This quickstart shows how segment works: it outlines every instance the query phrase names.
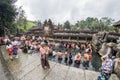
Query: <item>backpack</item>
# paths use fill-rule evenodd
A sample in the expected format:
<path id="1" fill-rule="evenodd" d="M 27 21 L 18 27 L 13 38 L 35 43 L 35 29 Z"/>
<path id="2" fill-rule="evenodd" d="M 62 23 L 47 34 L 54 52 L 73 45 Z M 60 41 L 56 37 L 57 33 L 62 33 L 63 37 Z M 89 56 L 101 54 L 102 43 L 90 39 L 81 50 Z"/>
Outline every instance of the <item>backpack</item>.
<path id="1" fill-rule="evenodd" d="M 112 73 L 113 69 L 113 63 L 112 59 L 108 58 L 107 57 L 105 61 L 102 65 L 102 69 L 104 73 L 105 72 Z"/>

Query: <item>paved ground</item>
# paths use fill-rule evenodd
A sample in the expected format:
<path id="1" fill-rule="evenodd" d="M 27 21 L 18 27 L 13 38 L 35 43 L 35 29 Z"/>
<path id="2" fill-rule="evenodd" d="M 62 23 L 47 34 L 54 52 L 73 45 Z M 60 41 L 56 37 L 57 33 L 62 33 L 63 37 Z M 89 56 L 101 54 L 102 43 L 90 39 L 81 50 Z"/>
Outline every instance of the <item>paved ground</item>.
<path id="1" fill-rule="evenodd" d="M 40 61 L 39 54 L 25 54 L 20 51 L 19 52 L 19 58 L 14 60 L 14 61 L 9 60 L 8 57 L 4 56 L 7 61 L 7 64 L 9 69 L 13 76 L 15 80 L 96 80 L 96 78 L 99 74 L 99 72 L 90 71 L 76 68 L 67 66 L 54 62 L 50 62 L 50 64 L 51 68 L 48 70 L 43 70 L 41 67 Z M 117 80 L 117 77 L 114 75 L 113 74 L 110 80 Z M 6 55 L 5 48 L 2 48 L 2 51 L 4 55 Z M 5 79 L 0 79 L 0 80 L 4 80 Z"/>
<path id="2" fill-rule="evenodd" d="M 4 63 L 4 59 L 2 55 L 1 49 L 0 50 L 0 80 L 9 80 L 10 75 L 9 77 L 9 71 L 7 71 L 7 70 Z M 8 78 L 7 76 L 8 74 Z M 1 45 L 0 47 L 1 48 Z M 10 80 L 11 80 L 11 79 L 10 78 Z"/>
<path id="3" fill-rule="evenodd" d="M 4 71 L 3 67 L 1 63 L 1 59 L 0 62 L 0 80 L 8 80 Z"/>

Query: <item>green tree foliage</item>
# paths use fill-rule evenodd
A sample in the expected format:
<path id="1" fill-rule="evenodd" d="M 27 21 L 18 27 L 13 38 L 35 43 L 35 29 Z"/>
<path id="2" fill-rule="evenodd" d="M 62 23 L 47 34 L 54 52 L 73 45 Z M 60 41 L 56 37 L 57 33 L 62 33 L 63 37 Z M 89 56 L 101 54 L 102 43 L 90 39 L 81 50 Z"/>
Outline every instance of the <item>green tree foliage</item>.
<path id="1" fill-rule="evenodd" d="M 7 29 L 8 31 L 13 32 L 14 32 L 15 28 L 14 23 L 16 15 L 17 15 L 15 5 L 14 7 L 14 3 L 17 1 L 15 0 L 0 0 L 0 34 L 3 35 L 5 30 Z M 6 30 L 6 32 L 7 32 L 7 31 Z"/>
<path id="2" fill-rule="evenodd" d="M 110 18 L 106 17 L 102 17 L 101 19 L 91 17 L 87 17 L 89 18 L 86 18 L 86 20 L 77 21 L 77 22 L 74 26 L 78 29 L 89 29 L 94 31 L 98 30 L 96 31 L 101 31 L 105 30 L 109 31 L 108 30 L 110 31 L 113 30 L 112 24 L 114 20 Z"/>
<path id="3" fill-rule="evenodd" d="M 53 25 L 54 25 L 51 19 L 49 19 L 48 22 L 48 24 L 51 28 L 53 31 Z"/>
<path id="4" fill-rule="evenodd" d="M 42 26 L 42 22 L 39 20 L 37 21 L 36 22 L 37 26 L 41 27 Z"/>
<path id="5" fill-rule="evenodd" d="M 23 32 L 26 31 L 27 27 L 27 20 L 25 16 L 25 11 L 21 8 L 23 7 L 19 7 L 17 11 L 18 13 L 16 20 L 17 21 L 17 25 L 16 25 L 19 30 Z"/>
<path id="6" fill-rule="evenodd" d="M 47 20 L 45 20 L 43 24 L 45 26 L 47 26 L 48 22 L 47 24 Z"/>
<path id="7" fill-rule="evenodd" d="M 63 25 L 59 23 L 58 24 L 56 27 L 60 30 L 61 29 L 63 29 Z"/>
<path id="8" fill-rule="evenodd" d="M 112 24 L 114 20 L 111 18 L 106 17 L 102 17 L 101 20 L 101 21 L 103 25 L 103 29 L 108 30 L 112 30 L 113 29 Z"/>
<path id="9" fill-rule="evenodd" d="M 66 21 L 64 24 L 64 28 L 69 29 L 71 28 L 71 26 L 69 21 Z"/>

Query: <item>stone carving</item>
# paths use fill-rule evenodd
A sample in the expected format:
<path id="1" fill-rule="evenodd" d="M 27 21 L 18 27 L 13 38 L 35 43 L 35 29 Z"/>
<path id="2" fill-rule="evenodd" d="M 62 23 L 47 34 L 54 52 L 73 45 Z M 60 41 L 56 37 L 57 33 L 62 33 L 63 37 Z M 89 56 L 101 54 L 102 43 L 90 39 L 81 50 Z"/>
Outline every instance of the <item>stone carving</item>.
<path id="1" fill-rule="evenodd" d="M 52 36 L 53 28 L 53 24 L 50 18 L 48 21 L 46 19 L 43 26 L 44 28 L 44 35 L 49 36 L 51 34 Z"/>
<path id="2" fill-rule="evenodd" d="M 102 56 L 111 54 L 111 52 L 114 48 L 115 49 L 117 50 L 117 54 L 116 57 L 119 58 L 120 58 L 120 36 L 118 39 L 116 43 L 115 42 L 111 40 L 110 42 L 108 41 L 109 33 L 103 32 L 102 34 L 101 32 L 98 34 L 93 35 L 92 42 L 94 49 L 95 53 L 100 53 L 98 54 Z M 117 71 L 114 72 L 118 75 L 116 76 L 120 76 L 120 72 L 119 74 L 120 70 L 120 69 L 118 69 L 120 66 L 120 65 L 119 63 L 117 69 L 116 67 Z M 115 60 L 114 58 L 113 60 Z M 114 37 L 113 38 L 114 40 Z M 119 70 L 119 71 L 118 72 L 118 70 Z"/>

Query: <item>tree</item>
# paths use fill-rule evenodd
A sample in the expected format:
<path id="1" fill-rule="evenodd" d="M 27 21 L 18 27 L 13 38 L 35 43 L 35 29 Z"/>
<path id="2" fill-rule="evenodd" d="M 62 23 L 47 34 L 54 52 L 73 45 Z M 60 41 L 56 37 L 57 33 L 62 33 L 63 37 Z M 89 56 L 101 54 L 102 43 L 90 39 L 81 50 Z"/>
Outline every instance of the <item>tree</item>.
<path id="1" fill-rule="evenodd" d="M 80 29 L 80 21 L 78 21 L 74 24 L 76 25 L 72 25 L 74 26 L 72 27 L 74 31 L 74 29 Z"/>
<path id="2" fill-rule="evenodd" d="M 0 34 L 3 35 L 4 35 L 5 31 L 5 28 L 9 30 L 10 32 L 14 32 L 15 30 L 14 22 L 17 14 L 16 11 L 16 7 L 15 9 L 14 2 L 15 4 L 16 0 L 0 0 Z"/>
<path id="3" fill-rule="evenodd" d="M 71 22 L 67 21 L 64 23 L 64 28 L 69 29 L 71 28 L 70 23 Z"/>
<path id="4" fill-rule="evenodd" d="M 63 28 L 62 23 L 61 25 L 59 22 L 57 26 L 58 30 L 64 29 Z"/>
<path id="5" fill-rule="evenodd" d="M 25 17 L 23 20 L 24 29 L 26 30 L 27 28 L 27 19 Z"/>
<path id="6" fill-rule="evenodd" d="M 106 17 L 103 17 L 100 19 L 104 27 L 104 30 L 113 30 L 112 24 L 114 20 L 114 19 Z"/>
<path id="7" fill-rule="evenodd" d="M 18 14 L 16 19 L 17 25 L 16 24 L 18 31 L 20 31 L 18 30 L 24 31 L 28 28 L 26 27 L 27 25 L 27 20 L 25 16 L 25 12 L 22 8 L 22 6 L 18 8 L 17 11 Z"/>
<path id="8" fill-rule="evenodd" d="M 79 21 L 79 25 L 80 29 L 84 29 L 86 26 L 86 22 L 84 20 L 80 20 L 82 21 Z"/>
<path id="9" fill-rule="evenodd" d="M 50 26 L 51 30 L 55 29 L 53 27 L 53 23 L 51 19 L 48 20 L 48 25 Z"/>
<path id="10" fill-rule="evenodd" d="M 48 24 L 47 20 L 45 20 L 43 24 L 43 26 L 47 26 Z"/>
<path id="11" fill-rule="evenodd" d="M 114 20 L 110 18 L 106 17 L 102 17 L 100 20 L 97 18 L 89 17 L 84 20 L 78 21 L 77 22 L 74 26 L 74 29 L 89 29 L 93 31 L 97 31 L 95 30 L 99 31 L 108 30 L 110 31 L 113 30 L 112 24 Z"/>
<path id="12" fill-rule="evenodd" d="M 37 23 L 37 26 L 41 27 L 42 25 L 41 21 L 39 20 L 35 23 Z"/>
<path id="13" fill-rule="evenodd" d="M 52 27 L 53 27 L 53 24 L 51 19 L 48 20 L 48 25 Z"/>

